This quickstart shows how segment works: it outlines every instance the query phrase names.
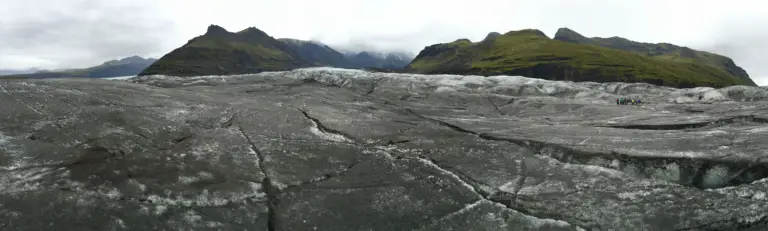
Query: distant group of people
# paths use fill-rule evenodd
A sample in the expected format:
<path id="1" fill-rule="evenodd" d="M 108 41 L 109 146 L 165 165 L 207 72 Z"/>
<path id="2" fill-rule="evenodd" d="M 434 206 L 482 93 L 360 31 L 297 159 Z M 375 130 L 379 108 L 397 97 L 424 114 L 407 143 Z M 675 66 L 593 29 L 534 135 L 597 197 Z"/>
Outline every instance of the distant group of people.
<path id="1" fill-rule="evenodd" d="M 639 99 L 635 99 L 621 98 L 617 98 L 616 100 L 616 104 L 619 105 L 629 105 L 627 104 L 636 105 L 640 104 L 643 102 Z"/>

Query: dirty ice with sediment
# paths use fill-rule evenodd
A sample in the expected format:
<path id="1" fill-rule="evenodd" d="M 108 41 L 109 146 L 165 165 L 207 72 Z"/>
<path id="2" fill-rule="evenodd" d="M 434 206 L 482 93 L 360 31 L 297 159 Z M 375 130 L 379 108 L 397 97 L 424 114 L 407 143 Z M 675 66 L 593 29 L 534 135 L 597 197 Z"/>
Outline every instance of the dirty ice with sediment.
<path id="1" fill-rule="evenodd" d="M 768 88 L 737 86 L 718 89 L 708 88 L 678 89 L 638 83 L 601 83 L 552 81 L 514 76 L 470 76 L 379 73 L 331 68 L 311 68 L 246 75 L 186 77 L 148 76 L 110 80 L 61 79 L 0 81 L 0 226 L 30 230 L 426 230 L 657 230 L 768 229 L 768 197 Z M 643 105 L 617 105 L 615 100 L 620 97 L 642 99 Z"/>

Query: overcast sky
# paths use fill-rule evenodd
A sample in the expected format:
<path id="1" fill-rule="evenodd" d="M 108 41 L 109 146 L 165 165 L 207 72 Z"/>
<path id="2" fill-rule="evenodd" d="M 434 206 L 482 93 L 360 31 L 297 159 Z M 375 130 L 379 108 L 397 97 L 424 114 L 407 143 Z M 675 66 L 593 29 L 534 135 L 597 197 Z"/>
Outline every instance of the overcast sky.
<path id="1" fill-rule="evenodd" d="M 217 24 L 231 31 L 238 31 L 252 25 L 279 39 L 285 37 L 320 41 L 333 46 L 342 46 L 355 49 L 390 50 L 403 50 L 417 53 L 425 46 L 466 37 L 476 42 L 492 31 L 503 32 L 528 28 L 540 29 L 551 37 L 559 27 L 568 27 L 588 37 L 602 37 L 619 36 L 642 42 L 667 42 L 722 54 L 732 58 L 762 85 L 768 85 L 768 68 L 762 56 L 768 52 L 768 3 L 760 0 L 698 1 L 676 0 L 412 0 L 106 0 L 3 0 L 0 9 L 0 69 L 23 68 L 67 68 L 97 65 L 107 60 L 135 55 L 158 57 L 184 44 L 187 40 L 204 33 L 208 25 Z"/>

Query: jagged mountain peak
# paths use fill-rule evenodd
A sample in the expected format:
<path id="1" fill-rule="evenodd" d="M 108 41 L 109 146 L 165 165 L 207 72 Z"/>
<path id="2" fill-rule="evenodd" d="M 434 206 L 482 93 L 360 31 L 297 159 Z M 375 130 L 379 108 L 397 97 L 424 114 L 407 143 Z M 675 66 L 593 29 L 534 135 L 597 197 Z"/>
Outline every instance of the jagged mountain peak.
<path id="1" fill-rule="evenodd" d="M 485 41 L 490 40 L 495 38 L 499 36 L 501 36 L 501 34 L 497 32 L 491 32 L 482 40 Z"/>
<path id="2" fill-rule="evenodd" d="M 208 35 L 217 35 L 227 34 L 231 33 L 222 27 L 214 24 L 210 24 L 212 25 L 209 25 L 205 34 Z"/>
<path id="3" fill-rule="evenodd" d="M 242 30 L 238 32 L 237 33 L 237 34 L 252 37 L 260 37 L 269 36 L 267 33 L 255 27 L 249 27 L 247 28 Z"/>
<path id="4" fill-rule="evenodd" d="M 504 36 L 518 35 L 531 34 L 538 36 L 543 37 L 549 38 L 545 33 L 540 30 L 536 29 L 524 29 L 520 30 L 510 31 L 504 34 Z"/>
<path id="5" fill-rule="evenodd" d="M 566 36 L 572 37 L 570 36 L 581 38 L 586 38 L 586 37 L 575 31 L 567 27 L 562 27 L 558 29 L 555 34 L 555 37 Z"/>

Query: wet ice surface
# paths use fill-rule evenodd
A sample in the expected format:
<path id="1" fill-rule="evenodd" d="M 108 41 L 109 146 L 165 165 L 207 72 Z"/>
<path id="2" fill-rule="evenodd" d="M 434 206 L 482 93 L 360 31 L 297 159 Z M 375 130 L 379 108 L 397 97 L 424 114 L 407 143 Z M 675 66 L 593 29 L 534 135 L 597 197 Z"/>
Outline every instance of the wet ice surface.
<path id="1" fill-rule="evenodd" d="M 677 89 L 641 84 L 606 84 L 556 82 L 519 77 L 435 76 L 373 73 L 339 69 L 317 68 L 251 75 L 184 78 L 156 76 L 117 80 L 56 79 L 0 82 L 0 220 L 1 230 L 713 230 L 764 230 L 768 221 L 768 157 L 768 105 L 766 88 L 746 87 Z M 617 96 L 642 98 L 647 104 L 636 106 L 614 104 Z"/>

